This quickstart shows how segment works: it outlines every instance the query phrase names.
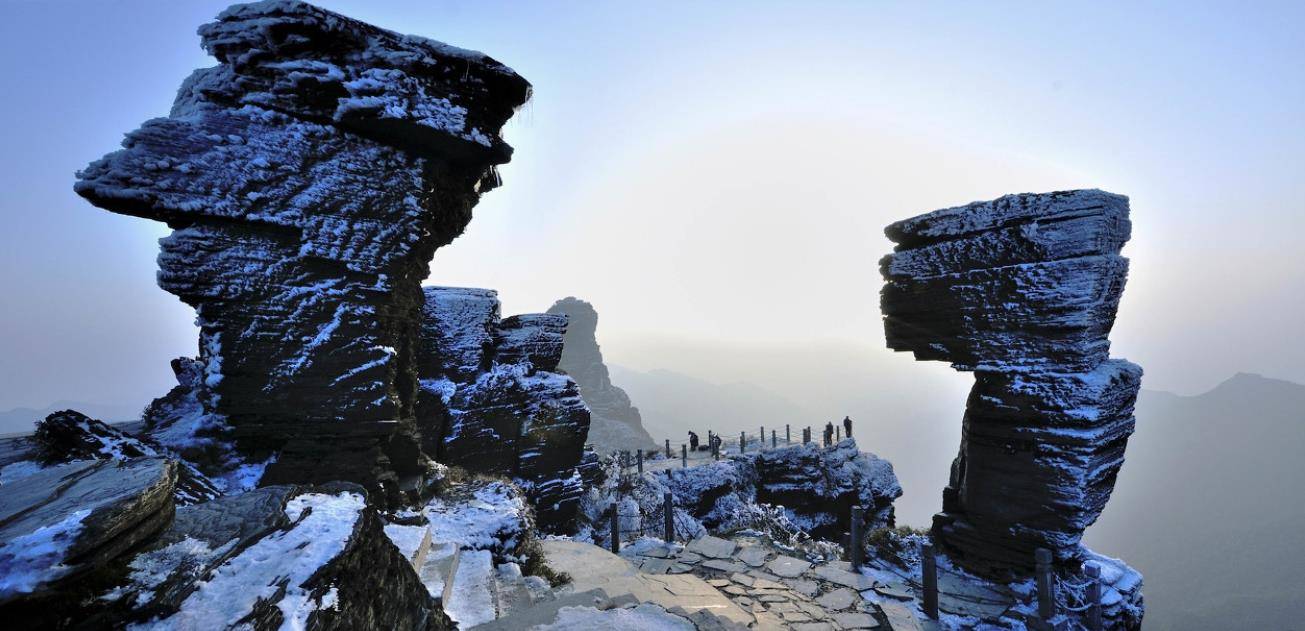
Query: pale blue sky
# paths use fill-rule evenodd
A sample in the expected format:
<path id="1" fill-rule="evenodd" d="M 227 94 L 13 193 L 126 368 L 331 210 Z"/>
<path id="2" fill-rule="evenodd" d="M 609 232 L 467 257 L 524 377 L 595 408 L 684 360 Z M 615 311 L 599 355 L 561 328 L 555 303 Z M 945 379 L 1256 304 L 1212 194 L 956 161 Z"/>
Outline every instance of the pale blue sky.
<path id="1" fill-rule="evenodd" d="M 506 132 L 518 154 L 503 170 L 506 185 L 485 197 L 466 235 L 436 254 L 429 283 L 497 287 L 507 312 L 543 310 L 556 298 L 575 293 L 598 304 L 609 358 L 636 368 L 694 369 L 659 351 L 673 341 L 765 346 L 838 343 L 865 346 L 869 362 L 910 362 L 882 350 L 876 261 L 889 247 L 880 229 L 895 218 L 1010 192 L 1097 187 L 1132 196 L 1134 217 L 1133 272 L 1114 336 L 1116 353 L 1147 368 L 1147 386 L 1192 393 L 1244 369 L 1305 383 L 1303 214 L 1305 145 L 1305 3 L 1242 3 L 557 3 L 326 1 L 324 6 L 385 27 L 481 50 L 510 65 L 535 84 L 535 98 Z M 0 277 L 6 304 L 0 315 L 0 409 L 74 399 L 142 405 L 172 385 L 167 359 L 195 351 L 191 311 L 153 284 L 159 225 L 96 210 L 72 194 L 73 171 L 117 146 L 123 133 L 167 111 L 178 83 L 195 67 L 210 64 L 193 32 L 226 2 L 16 1 L 0 1 L 0 65 L 7 88 L 0 109 L 4 143 L 0 153 Z"/>

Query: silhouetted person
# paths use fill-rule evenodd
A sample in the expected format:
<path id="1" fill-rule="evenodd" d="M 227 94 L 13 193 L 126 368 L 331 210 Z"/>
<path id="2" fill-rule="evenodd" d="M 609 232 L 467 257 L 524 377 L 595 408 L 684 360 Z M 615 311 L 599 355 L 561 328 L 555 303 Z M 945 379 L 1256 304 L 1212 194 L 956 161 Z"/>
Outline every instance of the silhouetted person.
<path id="1" fill-rule="evenodd" d="M 691 431 L 687 434 L 689 434 L 689 438 L 690 450 L 697 452 L 699 445 L 699 436 L 695 432 Z"/>
<path id="2" fill-rule="evenodd" d="M 846 416 L 843 420 L 844 433 L 846 437 L 852 437 L 852 422 L 850 418 Z"/>

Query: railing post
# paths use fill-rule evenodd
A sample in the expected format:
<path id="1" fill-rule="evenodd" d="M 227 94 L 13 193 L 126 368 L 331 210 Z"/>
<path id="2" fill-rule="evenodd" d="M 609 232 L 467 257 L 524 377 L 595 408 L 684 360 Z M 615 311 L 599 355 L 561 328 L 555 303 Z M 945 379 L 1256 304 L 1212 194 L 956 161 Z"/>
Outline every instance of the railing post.
<path id="1" fill-rule="evenodd" d="M 663 508 L 664 518 L 664 541 L 669 543 L 674 541 L 674 529 L 673 496 L 671 492 L 664 492 L 664 504 Z"/>
<path id="2" fill-rule="evenodd" d="M 852 571 L 856 572 L 860 570 L 862 563 L 862 556 L 863 552 L 862 541 L 863 537 L 861 532 L 863 520 L 863 507 L 854 505 L 851 509 L 850 521 L 849 546 L 849 560 L 851 564 Z"/>
<path id="3" fill-rule="evenodd" d="M 639 474 L 643 474 L 644 457 L 644 453 L 642 449 L 637 449 L 637 470 Z"/>
<path id="4" fill-rule="evenodd" d="M 935 620 L 939 619 L 938 604 L 938 592 L 937 561 L 934 550 L 933 545 L 929 543 L 921 543 L 920 552 L 922 563 L 923 603 L 923 610 L 929 618 Z"/>
<path id="5" fill-rule="evenodd" d="M 615 554 L 620 552 L 620 534 L 619 513 L 618 508 L 619 504 L 613 502 L 610 520 L 611 552 Z"/>
<path id="6" fill-rule="evenodd" d="M 764 425 L 759 427 L 760 432 L 759 433 L 758 444 L 759 442 L 759 450 L 765 450 L 765 436 Z"/>
<path id="7" fill-rule="evenodd" d="M 740 454 L 744 453 L 746 450 L 745 436 L 745 432 L 740 432 Z"/>
<path id="8" fill-rule="evenodd" d="M 1101 597 L 1102 587 L 1100 579 L 1100 566 L 1093 562 L 1084 563 L 1084 571 L 1088 579 L 1087 594 L 1088 603 L 1087 618 L 1087 630 L 1092 631 L 1102 631 L 1102 608 Z"/>
<path id="9" fill-rule="evenodd" d="M 852 437 L 852 422 L 849 417 L 847 424 L 847 437 L 850 438 Z"/>
<path id="10" fill-rule="evenodd" d="M 773 449 L 777 447 L 777 434 L 776 430 L 772 430 L 771 435 L 771 445 Z"/>
<path id="11" fill-rule="evenodd" d="M 672 457 L 672 453 L 669 439 L 665 439 L 665 450 L 666 458 L 668 459 Z"/>
<path id="12" fill-rule="evenodd" d="M 688 446 L 682 443 L 682 468 L 687 468 L 687 462 Z"/>
<path id="13" fill-rule="evenodd" d="M 786 431 L 786 444 L 791 444 L 791 436 L 790 425 L 786 423 L 785 427 Z"/>
<path id="14" fill-rule="evenodd" d="M 841 427 L 836 427 L 835 430 L 835 442 L 841 441 Z"/>
<path id="15" fill-rule="evenodd" d="M 1055 614 L 1055 598 L 1052 571 L 1052 554 L 1050 550 L 1043 548 L 1037 548 L 1035 552 L 1037 586 L 1038 608 L 1039 616 L 1043 622 L 1050 622 Z"/>

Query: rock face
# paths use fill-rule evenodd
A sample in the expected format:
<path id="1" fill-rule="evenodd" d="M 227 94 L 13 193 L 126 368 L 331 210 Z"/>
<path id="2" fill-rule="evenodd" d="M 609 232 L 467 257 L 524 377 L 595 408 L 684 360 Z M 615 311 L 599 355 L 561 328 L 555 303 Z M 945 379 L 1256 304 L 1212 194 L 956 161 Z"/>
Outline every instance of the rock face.
<path id="1" fill-rule="evenodd" d="M 643 426 L 639 411 L 632 404 L 626 392 L 612 383 L 596 338 L 598 315 L 591 303 L 572 297 L 557 301 L 547 313 L 566 315 L 569 321 L 560 364 L 561 369 L 579 383 L 582 396 L 590 409 L 592 417 L 588 440 L 600 454 L 623 450 L 655 450 L 659 447 Z"/>
<path id="2" fill-rule="evenodd" d="M 519 481 L 537 510 L 540 526 L 553 532 L 570 531 L 582 486 L 579 469 L 591 417 L 575 381 L 557 371 L 568 319 L 563 315 L 531 314 L 500 318 L 500 303 L 494 290 L 468 288 L 426 287 L 419 361 L 421 394 L 418 417 L 425 451 L 441 462 L 462 467 L 473 472 L 509 476 Z"/>
<path id="3" fill-rule="evenodd" d="M 229 426 L 240 451 L 257 461 L 278 454 L 262 479 L 265 484 L 349 479 L 394 502 L 401 487 L 425 473 L 415 425 L 418 338 L 423 300 L 420 285 L 435 250 L 462 232 L 480 195 L 498 184 L 495 165 L 508 161 L 511 151 L 498 135 L 503 124 L 530 95 L 528 82 L 487 56 L 421 38 L 396 34 L 293 0 L 235 5 L 198 30 L 204 47 L 220 64 L 197 71 L 183 83 L 169 117 L 148 121 L 127 136 L 123 150 L 108 155 L 81 171 L 75 191 L 104 210 L 166 222 L 174 232 L 161 241 L 159 285 L 195 308 L 200 332 L 197 391 L 190 394 L 214 427 Z"/>
<path id="4" fill-rule="evenodd" d="M 1095 190 L 1025 194 L 941 210 L 892 224 L 885 233 L 899 245 L 880 263 L 885 281 L 882 304 L 888 347 L 914 353 L 917 359 L 949 361 L 955 369 L 975 372 L 976 381 L 967 403 L 962 443 L 932 534 L 966 568 L 986 575 L 1027 574 L 1033 565 L 1035 548 L 1049 548 L 1062 568 L 1076 568 L 1086 555 L 1079 543 L 1084 529 L 1097 518 L 1109 497 L 1134 425 L 1133 408 L 1142 372 L 1138 365 L 1108 358 L 1108 336 L 1125 283 L 1128 261 L 1118 254 L 1130 235 L 1127 198 Z"/>

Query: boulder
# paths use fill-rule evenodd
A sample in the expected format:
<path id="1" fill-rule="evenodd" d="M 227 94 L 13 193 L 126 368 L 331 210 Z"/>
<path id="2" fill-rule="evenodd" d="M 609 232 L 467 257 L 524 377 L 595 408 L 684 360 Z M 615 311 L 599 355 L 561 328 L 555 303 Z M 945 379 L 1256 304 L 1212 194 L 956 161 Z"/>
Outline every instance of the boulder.
<path id="1" fill-rule="evenodd" d="M 557 301 L 547 313 L 565 315 L 569 323 L 567 328 L 559 366 L 562 371 L 574 378 L 579 385 L 581 394 L 591 411 L 591 423 L 588 440 L 599 453 L 637 450 L 656 451 L 659 447 L 643 426 L 639 410 L 633 406 L 626 392 L 612 383 L 596 338 L 598 315 L 591 303 L 572 297 Z"/>
<path id="2" fill-rule="evenodd" d="M 483 54 L 385 30 L 294 0 L 233 5 L 199 30 L 202 44 L 219 65 L 197 71 L 183 83 L 169 117 L 151 120 L 127 135 L 123 148 L 80 171 L 75 192 L 108 211 L 166 222 L 174 231 L 161 241 L 158 284 L 195 308 L 200 332 L 199 380 L 151 414 L 156 427 L 185 418 L 179 429 L 230 427 L 229 436 L 246 458 L 261 462 L 276 454 L 261 483 L 316 483 L 343 478 L 363 484 L 381 501 L 394 504 L 426 474 L 428 464 L 419 447 L 415 419 L 417 400 L 417 344 L 423 301 L 420 285 L 435 250 L 462 233 L 481 194 L 499 184 L 495 165 L 508 161 L 511 151 L 498 134 L 503 124 L 529 96 L 530 84 L 506 67 Z M 173 414 L 193 402 L 198 414 Z"/>

